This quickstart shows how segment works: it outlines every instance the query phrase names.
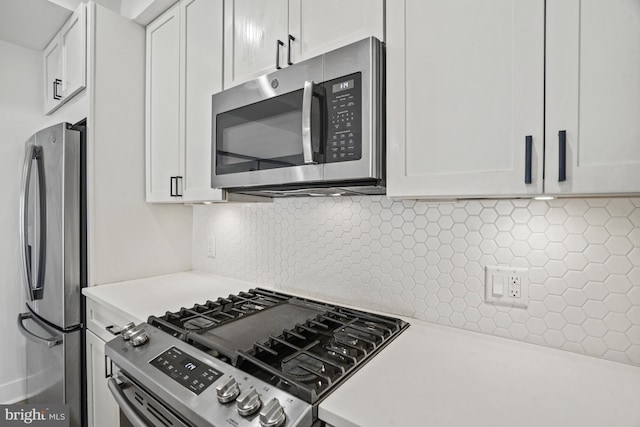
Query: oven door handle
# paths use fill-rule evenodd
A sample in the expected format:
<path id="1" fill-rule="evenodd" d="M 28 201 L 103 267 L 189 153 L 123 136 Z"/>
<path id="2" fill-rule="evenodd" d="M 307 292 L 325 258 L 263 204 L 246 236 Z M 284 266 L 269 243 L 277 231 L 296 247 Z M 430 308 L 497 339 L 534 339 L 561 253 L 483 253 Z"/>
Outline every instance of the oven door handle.
<path id="1" fill-rule="evenodd" d="M 318 163 L 314 157 L 312 142 L 312 101 L 315 96 L 322 97 L 322 87 L 316 84 L 312 81 L 305 81 L 303 93 L 302 110 L 302 140 L 303 158 L 304 164 L 316 164 Z"/>
<path id="2" fill-rule="evenodd" d="M 131 406 L 114 377 L 108 379 L 107 385 L 117 404 L 122 412 L 134 427 L 148 427 L 149 423 L 138 413 L 138 411 Z"/>

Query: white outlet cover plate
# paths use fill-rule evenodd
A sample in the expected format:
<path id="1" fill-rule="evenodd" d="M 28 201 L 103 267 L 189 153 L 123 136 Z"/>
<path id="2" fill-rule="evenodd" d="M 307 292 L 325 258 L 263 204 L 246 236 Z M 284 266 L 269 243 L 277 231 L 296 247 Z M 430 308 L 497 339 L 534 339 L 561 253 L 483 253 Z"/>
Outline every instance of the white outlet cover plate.
<path id="1" fill-rule="evenodd" d="M 485 302 L 505 306 L 524 308 L 528 306 L 529 297 L 528 290 L 529 287 L 528 268 L 523 268 L 503 266 L 485 266 Z M 521 296 L 517 298 L 509 296 L 509 276 L 516 275 L 520 277 L 520 290 Z M 503 276 L 504 292 L 502 296 L 495 296 L 493 293 L 493 287 L 492 285 L 494 276 Z"/>

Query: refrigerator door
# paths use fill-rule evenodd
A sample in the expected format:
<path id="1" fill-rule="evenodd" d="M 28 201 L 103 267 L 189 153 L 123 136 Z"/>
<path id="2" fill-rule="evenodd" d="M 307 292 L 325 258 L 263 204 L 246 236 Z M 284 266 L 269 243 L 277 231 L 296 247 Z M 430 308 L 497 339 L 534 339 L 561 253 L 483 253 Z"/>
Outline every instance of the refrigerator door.
<path id="1" fill-rule="evenodd" d="M 64 330 L 75 327 L 81 323 L 80 244 L 81 237 L 80 230 L 81 217 L 80 198 L 80 132 L 67 129 L 68 124 L 62 123 L 43 130 L 27 141 L 20 207 L 22 253 L 25 281 L 28 288 L 28 306 L 40 317 Z"/>
<path id="2" fill-rule="evenodd" d="M 71 426 L 81 426 L 81 374 L 80 370 L 81 360 L 81 338 L 82 330 L 64 333 L 50 327 L 40 320 L 33 314 L 29 312 L 18 315 L 18 328 L 27 339 L 26 351 L 27 355 L 27 378 L 26 382 L 27 396 L 27 404 L 63 404 L 70 405 Z"/>

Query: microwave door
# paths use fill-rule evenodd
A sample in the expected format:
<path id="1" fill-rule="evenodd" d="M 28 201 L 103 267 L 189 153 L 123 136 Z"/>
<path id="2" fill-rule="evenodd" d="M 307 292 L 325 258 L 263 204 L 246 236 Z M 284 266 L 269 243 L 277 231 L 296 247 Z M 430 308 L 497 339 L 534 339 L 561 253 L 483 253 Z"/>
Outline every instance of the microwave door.
<path id="1" fill-rule="evenodd" d="M 322 63 L 320 58 L 300 67 L 282 70 L 228 90 L 213 96 L 213 134 L 214 144 L 213 157 L 212 186 L 216 188 L 237 188 L 323 181 L 323 172 L 320 142 L 323 130 L 322 97 Z"/>

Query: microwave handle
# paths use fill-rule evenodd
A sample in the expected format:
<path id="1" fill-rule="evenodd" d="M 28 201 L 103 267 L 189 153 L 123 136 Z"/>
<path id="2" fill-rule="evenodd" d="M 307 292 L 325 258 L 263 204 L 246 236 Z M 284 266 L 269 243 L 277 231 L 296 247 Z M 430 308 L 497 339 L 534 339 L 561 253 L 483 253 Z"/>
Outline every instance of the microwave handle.
<path id="1" fill-rule="evenodd" d="M 317 164 L 314 160 L 312 144 L 312 130 L 311 126 L 312 118 L 312 103 L 315 92 L 316 94 L 315 86 L 318 86 L 312 81 L 305 81 L 303 93 L 302 110 L 302 144 L 304 164 Z"/>

